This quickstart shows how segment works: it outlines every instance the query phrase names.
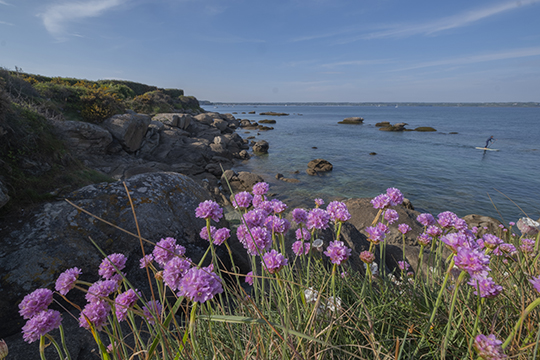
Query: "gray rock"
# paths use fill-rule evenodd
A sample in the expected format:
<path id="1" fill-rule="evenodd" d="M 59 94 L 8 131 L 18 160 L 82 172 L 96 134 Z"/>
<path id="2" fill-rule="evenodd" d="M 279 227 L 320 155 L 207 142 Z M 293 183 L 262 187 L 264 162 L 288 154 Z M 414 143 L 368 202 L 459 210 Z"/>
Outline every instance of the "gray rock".
<path id="1" fill-rule="evenodd" d="M 226 170 L 221 177 L 221 182 L 225 192 L 229 192 L 227 181 L 230 185 L 234 193 L 245 191 L 252 191 L 253 185 L 259 182 L 264 182 L 263 178 L 259 175 L 248 172 L 241 172 L 237 173 L 232 170 Z"/>
<path id="2" fill-rule="evenodd" d="M 327 160 L 321 159 L 317 159 L 310 161 L 307 166 L 308 166 L 306 172 L 310 175 L 314 176 L 321 172 L 328 172 L 333 170 L 333 165 L 329 162 Z"/>
<path id="3" fill-rule="evenodd" d="M 149 116 L 141 114 L 124 114 L 122 115 L 115 115 L 103 122 L 103 127 L 109 131 L 122 145 L 125 150 L 129 153 L 133 153 L 139 149 L 149 126 L 151 122 L 151 120 Z"/>
<path id="4" fill-rule="evenodd" d="M 0 208 L 1 208 L 9 202 L 10 198 L 8 194 L 8 190 L 7 189 L 1 180 L 0 181 Z"/>
<path id="5" fill-rule="evenodd" d="M 93 239 L 106 254 L 121 253 L 129 257 L 125 271 L 133 285 L 148 294 L 146 273 L 138 268 L 141 250 L 133 215 L 123 184 L 118 182 L 91 185 L 69 194 L 68 199 L 85 210 L 131 233 L 127 233 L 86 214 L 64 201 L 45 204 L 36 210 L 30 220 L 4 238 L 0 259 L 0 270 L 3 275 L 0 281 L 0 339 L 18 332 L 25 321 L 17 313 L 17 305 L 25 295 L 41 287 L 52 288 L 58 275 L 66 269 L 76 266 L 83 271 L 82 280 L 93 282 L 97 279 L 97 269 L 103 257 L 89 239 Z M 201 258 L 208 245 L 206 241 L 199 238 L 199 231 L 205 224 L 204 220 L 195 217 L 195 209 L 201 201 L 211 199 L 211 195 L 189 177 L 175 173 L 152 173 L 137 175 L 125 181 L 133 201 L 142 237 L 154 243 L 165 237 L 173 237 L 188 250 L 186 255 L 196 262 Z M 74 292 L 73 297 L 67 297 L 84 306 L 82 292 Z M 144 243 L 146 253 L 150 252 L 154 246 Z M 226 265 L 228 256 L 220 252 L 220 256 Z M 218 226 L 227 226 L 222 223 Z"/>
<path id="6" fill-rule="evenodd" d="M 264 154 L 268 153 L 269 145 L 269 143 L 268 142 L 264 140 L 259 140 L 261 141 L 257 141 L 253 146 L 253 152 L 255 153 Z"/>
<path id="7" fill-rule="evenodd" d="M 77 153 L 90 154 L 105 154 L 107 151 L 107 147 L 112 143 L 113 138 L 110 132 L 97 125 L 79 121 L 50 121 L 54 128 L 54 132 L 59 138 L 63 140 L 68 149 Z"/>

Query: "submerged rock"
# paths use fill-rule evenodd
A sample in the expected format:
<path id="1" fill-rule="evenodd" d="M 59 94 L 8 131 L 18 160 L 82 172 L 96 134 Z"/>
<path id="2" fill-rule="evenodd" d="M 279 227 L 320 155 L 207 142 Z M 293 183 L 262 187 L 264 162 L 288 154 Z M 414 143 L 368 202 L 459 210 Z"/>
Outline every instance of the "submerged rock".
<path id="1" fill-rule="evenodd" d="M 329 162 L 327 160 L 321 159 L 317 159 L 310 161 L 307 166 L 308 166 L 306 172 L 310 175 L 314 176 L 321 172 L 328 172 L 333 170 L 333 165 Z"/>

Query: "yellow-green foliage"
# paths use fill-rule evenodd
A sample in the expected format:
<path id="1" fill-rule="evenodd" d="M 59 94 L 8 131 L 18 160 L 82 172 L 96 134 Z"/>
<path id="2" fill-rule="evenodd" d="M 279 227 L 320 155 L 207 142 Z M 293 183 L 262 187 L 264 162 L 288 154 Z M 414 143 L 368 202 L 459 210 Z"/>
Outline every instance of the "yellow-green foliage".
<path id="1" fill-rule="evenodd" d="M 81 96 L 81 117 L 86 121 L 94 123 L 100 123 L 115 114 L 123 112 L 123 107 L 120 99 L 113 93 L 107 92 L 107 88 L 95 88 L 89 89 L 85 95 Z"/>
<path id="2" fill-rule="evenodd" d="M 142 113 L 153 113 L 172 112 L 174 109 L 174 105 L 172 105 L 172 100 L 170 96 L 163 93 L 162 91 L 156 90 L 135 97 L 130 103 L 130 108 L 137 112 Z"/>

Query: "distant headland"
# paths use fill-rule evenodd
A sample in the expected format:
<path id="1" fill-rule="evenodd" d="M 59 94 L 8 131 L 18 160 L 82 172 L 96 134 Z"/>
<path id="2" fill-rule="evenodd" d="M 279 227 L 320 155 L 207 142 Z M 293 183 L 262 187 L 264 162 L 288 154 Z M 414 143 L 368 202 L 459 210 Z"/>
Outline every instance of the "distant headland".
<path id="1" fill-rule="evenodd" d="M 432 107 L 540 107 L 540 102 L 214 102 L 206 100 L 199 100 L 200 105 L 216 105 L 220 106 L 239 105 L 265 106 L 263 105 L 286 106 L 359 106 L 390 107 L 409 107 L 413 106 Z"/>

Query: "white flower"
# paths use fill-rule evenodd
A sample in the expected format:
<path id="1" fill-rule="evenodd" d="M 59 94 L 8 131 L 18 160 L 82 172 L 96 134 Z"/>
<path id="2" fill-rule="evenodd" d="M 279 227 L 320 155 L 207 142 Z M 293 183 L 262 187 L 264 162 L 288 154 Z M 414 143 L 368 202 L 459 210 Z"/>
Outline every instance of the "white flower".
<path id="1" fill-rule="evenodd" d="M 316 301 L 318 297 L 318 292 L 311 287 L 305 290 L 304 291 L 305 299 L 307 303 L 316 302 Z"/>

